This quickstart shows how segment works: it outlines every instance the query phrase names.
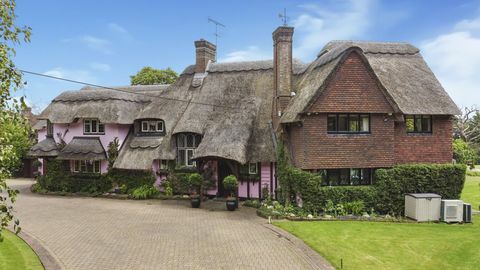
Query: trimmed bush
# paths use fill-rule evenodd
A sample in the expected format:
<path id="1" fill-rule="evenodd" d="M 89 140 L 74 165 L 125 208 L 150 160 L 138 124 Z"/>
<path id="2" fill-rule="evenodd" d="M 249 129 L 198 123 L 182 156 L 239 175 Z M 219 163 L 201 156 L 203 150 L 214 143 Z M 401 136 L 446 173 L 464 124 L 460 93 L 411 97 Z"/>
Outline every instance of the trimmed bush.
<path id="1" fill-rule="evenodd" d="M 231 196 L 235 196 L 236 191 L 238 187 L 238 181 L 235 175 L 228 175 L 230 176 L 226 176 L 223 180 L 223 184 L 226 191 L 230 192 Z"/>
<path id="2" fill-rule="evenodd" d="M 389 169 L 380 169 L 376 171 L 374 185 L 377 195 L 375 209 L 383 213 L 388 213 L 396 215 L 403 215 L 404 211 L 404 196 L 408 193 L 435 193 L 440 195 L 446 199 L 459 199 L 465 182 L 466 166 L 459 164 L 414 164 L 412 165 L 399 165 Z"/>
<path id="3" fill-rule="evenodd" d="M 136 170 L 131 170 L 113 169 L 106 175 L 111 181 L 116 183 L 120 186 L 125 185 L 127 192 L 129 192 L 139 187 L 144 185 L 151 186 L 155 183 L 155 177 L 152 171 Z"/>

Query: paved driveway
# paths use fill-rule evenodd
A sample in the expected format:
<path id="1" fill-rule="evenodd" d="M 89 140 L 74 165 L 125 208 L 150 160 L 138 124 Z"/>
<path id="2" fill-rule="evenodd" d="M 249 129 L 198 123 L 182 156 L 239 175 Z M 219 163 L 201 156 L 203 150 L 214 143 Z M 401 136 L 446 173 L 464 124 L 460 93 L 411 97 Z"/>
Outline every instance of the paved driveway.
<path id="1" fill-rule="evenodd" d="M 265 220 L 258 218 L 251 209 L 243 208 L 233 213 L 221 210 L 192 209 L 188 207 L 188 201 L 128 201 L 94 198 L 63 197 L 31 194 L 28 187 L 34 182 L 26 180 L 9 180 L 9 184 L 18 188 L 21 192 L 15 205 L 16 215 L 21 221 L 21 225 L 24 230 L 42 243 L 61 263 L 67 269 L 258 269 L 313 269 L 310 260 L 304 256 L 303 252 L 286 239 L 281 237 L 264 226 Z"/>

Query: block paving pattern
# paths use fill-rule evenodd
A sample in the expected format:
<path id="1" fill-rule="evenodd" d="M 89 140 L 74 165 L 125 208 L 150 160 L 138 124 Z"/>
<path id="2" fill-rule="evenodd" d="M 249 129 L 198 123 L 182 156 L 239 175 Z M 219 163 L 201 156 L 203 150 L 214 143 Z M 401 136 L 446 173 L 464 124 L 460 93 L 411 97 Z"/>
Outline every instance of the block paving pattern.
<path id="1" fill-rule="evenodd" d="M 257 217 L 252 209 L 242 208 L 234 212 L 224 211 L 223 203 L 213 202 L 209 203 L 202 209 L 191 209 L 188 201 L 160 201 L 156 200 L 140 201 L 127 201 L 97 198 L 47 196 L 34 194 L 28 190 L 33 181 L 23 180 L 9 180 L 9 184 L 22 191 L 15 206 L 16 216 L 20 219 L 22 228 L 39 241 L 59 260 L 65 269 L 257 269 L 314 269 L 315 267 L 302 252 L 286 239 L 278 236 L 264 226 L 266 221 Z"/>

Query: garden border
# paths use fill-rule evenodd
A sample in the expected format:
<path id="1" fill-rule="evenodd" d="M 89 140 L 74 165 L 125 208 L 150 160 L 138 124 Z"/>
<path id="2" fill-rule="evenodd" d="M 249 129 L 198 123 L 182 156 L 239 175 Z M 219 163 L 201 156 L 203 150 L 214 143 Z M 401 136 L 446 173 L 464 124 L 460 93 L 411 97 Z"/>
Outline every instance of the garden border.
<path id="1" fill-rule="evenodd" d="M 30 234 L 22 230 L 17 236 L 21 238 L 24 242 L 28 244 L 38 257 L 41 263 L 45 270 L 61 270 L 66 269 L 60 260 L 56 257 L 54 253 L 50 251 L 47 247 L 42 244 L 40 240 L 39 240 Z"/>

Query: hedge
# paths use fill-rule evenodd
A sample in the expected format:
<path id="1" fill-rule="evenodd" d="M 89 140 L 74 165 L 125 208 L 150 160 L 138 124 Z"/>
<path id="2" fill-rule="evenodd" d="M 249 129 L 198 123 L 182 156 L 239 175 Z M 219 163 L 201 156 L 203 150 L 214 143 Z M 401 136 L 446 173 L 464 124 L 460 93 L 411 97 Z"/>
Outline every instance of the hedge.
<path id="1" fill-rule="evenodd" d="M 389 169 L 380 169 L 376 171 L 374 185 L 377 195 L 376 211 L 398 215 L 403 215 L 404 211 L 404 196 L 408 193 L 435 193 L 440 195 L 446 199 L 459 199 L 461 194 L 465 180 L 466 166 L 462 164 L 415 164 L 411 165 L 399 165 Z"/>
<path id="2" fill-rule="evenodd" d="M 326 206 L 328 201 L 332 201 L 334 205 L 363 201 L 366 210 L 374 209 L 376 212 L 384 214 L 403 215 L 404 211 L 404 196 L 408 193 L 436 193 L 447 199 L 458 199 L 464 186 L 466 166 L 458 164 L 415 164 L 411 165 L 399 165 L 389 169 L 380 169 L 376 171 L 374 184 L 370 186 L 337 186 L 333 187 L 325 186 L 322 175 L 305 171 L 289 166 L 281 170 L 281 176 L 289 180 L 283 182 L 287 184 L 286 188 L 282 186 L 283 203 L 295 201 L 297 196 L 301 197 L 304 210 L 312 212 L 321 212 Z"/>

